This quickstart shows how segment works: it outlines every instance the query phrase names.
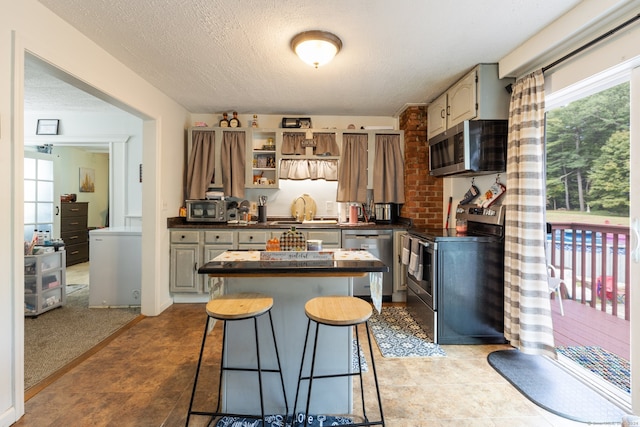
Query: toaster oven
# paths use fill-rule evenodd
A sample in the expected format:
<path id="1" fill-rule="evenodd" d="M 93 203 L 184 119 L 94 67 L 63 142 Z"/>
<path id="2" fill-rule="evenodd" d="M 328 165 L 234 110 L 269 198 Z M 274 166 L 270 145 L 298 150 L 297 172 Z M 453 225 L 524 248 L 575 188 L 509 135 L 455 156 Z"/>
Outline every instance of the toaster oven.
<path id="1" fill-rule="evenodd" d="M 187 217 L 185 218 L 189 222 L 227 222 L 227 202 L 224 200 L 186 200 Z"/>

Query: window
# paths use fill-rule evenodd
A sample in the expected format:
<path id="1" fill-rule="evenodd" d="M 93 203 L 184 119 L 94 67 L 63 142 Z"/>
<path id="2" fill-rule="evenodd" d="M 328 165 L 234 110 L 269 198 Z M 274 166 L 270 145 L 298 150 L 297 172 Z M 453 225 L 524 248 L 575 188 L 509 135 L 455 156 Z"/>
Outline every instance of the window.
<path id="1" fill-rule="evenodd" d="M 547 210 L 552 211 L 588 213 L 593 217 L 598 215 L 629 218 L 630 112 L 630 83 L 626 81 L 548 111 L 546 119 L 547 189 Z"/>
<path id="2" fill-rule="evenodd" d="M 28 157 L 27 153 L 25 153 L 24 164 L 24 241 L 30 241 L 33 237 L 34 230 L 49 232 L 52 235 L 54 214 L 53 210 L 54 204 L 54 184 L 53 161 L 45 159 Z"/>

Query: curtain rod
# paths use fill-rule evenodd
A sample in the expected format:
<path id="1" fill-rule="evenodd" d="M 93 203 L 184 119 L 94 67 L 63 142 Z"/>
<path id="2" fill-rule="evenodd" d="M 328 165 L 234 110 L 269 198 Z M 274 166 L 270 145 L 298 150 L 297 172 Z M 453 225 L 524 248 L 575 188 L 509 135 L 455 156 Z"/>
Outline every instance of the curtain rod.
<path id="1" fill-rule="evenodd" d="M 616 32 L 640 19 L 640 13 L 626 21 L 613 29 L 582 46 L 569 53 L 561 58 L 546 66 L 542 68 L 543 73 L 577 54 L 616 33 Z"/>

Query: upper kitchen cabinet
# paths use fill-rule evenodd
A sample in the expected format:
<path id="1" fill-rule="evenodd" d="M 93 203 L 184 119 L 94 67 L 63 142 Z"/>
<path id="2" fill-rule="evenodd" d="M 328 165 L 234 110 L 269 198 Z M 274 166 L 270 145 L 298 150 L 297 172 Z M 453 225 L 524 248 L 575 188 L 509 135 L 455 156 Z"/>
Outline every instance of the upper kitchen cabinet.
<path id="1" fill-rule="evenodd" d="M 428 108 L 428 121 L 427 138 L 429 139 L 466 120 L 481 119 L 507 119 L 510 97 L 506 87 L 514 82 L 513 78 L 498 79 L 498 64 L 479 64 L 467 74 L 431 103 Z"/>

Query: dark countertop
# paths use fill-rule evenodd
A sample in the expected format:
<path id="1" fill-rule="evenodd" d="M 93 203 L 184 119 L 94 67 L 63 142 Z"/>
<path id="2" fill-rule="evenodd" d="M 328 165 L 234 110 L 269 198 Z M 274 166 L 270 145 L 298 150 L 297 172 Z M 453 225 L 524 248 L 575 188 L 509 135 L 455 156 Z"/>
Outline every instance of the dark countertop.
<path id="1" fill-rule="evenodd" d="M 398 229 L 403 230 L 410 226 L 412 220 L 405 218 L 400 218 L 399 222 L 392 224 L 365 223 L 361 222 L 357 224 L 327 224 L 319 223 L 313 224 L 293 223 L 285 224 L 277 222 L 290 221 L 290 218 L 270 218 L 266 223 L 234 224 L 207 222 L 187 222 L 185 217 L 171 217 L 167 219 L 167 228 L 200 229 L 289 229 L 294 226 L 298 229 Z"/>
<path id="2" fill-rule="evenodd" d="M 249 276 L 253 275 L 268 276 L 280 275 L 285 276 L 294 276 L 317 275 L 336 276 L 359 275 L 371 272 L 388 272 L 389 268 L 379 260 L 337 260 L 321 261 L 210 261 L 198 269 L 198 273 L 212 275 L 217 277 L 228 276 Z"/>

